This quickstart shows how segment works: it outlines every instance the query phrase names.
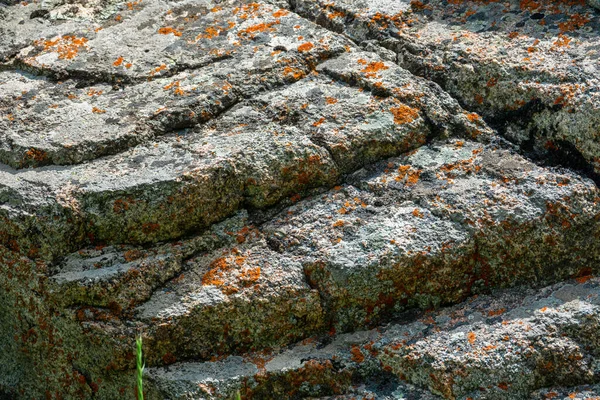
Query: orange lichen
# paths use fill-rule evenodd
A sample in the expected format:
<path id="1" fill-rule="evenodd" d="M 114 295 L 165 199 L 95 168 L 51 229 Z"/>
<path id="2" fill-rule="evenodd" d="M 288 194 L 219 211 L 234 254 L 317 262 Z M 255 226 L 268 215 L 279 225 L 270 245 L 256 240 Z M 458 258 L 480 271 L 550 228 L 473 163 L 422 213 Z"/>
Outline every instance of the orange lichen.
<path id="1" fill-rule="evenodd" d="M 94 106 L 92 109 L 93 114 L 94 113 L 101 114 L 106 113 L 106 110 L 104 110 Z"/>
<path id="2" fill-rule="evenodd" d="M 493 77 L 489 79 L 486 85 L 488 86 L 486 87 L 491 87 L 495 86 L 498 82 L 498 78 L 494 77 Z"/>
<path id="3" fill-rule="evenodd" d="M 588 281 L 594 277 L 591 275 L 587 275 L 585 276 L 577 277 L 575 280 L 579 283 L 583 284 L 584 283 Z"/>
<path id="4" fill-rule="evenodd" d="M 569 43 L 570 43 L 572 39 L 563 34 L 559 34 L 558 37 L 558 38 L 554 43 L 553 41 L 553 46 L 558 47 L 570 47 Z"/>
<path id="5" fill-rule="evenodd" d="M 167 66 L 164 64 L 161 65 L 150 71 L 150 76 L 153 76 L 158 73 L 162 71 L 167 69 Z"/>
<path id="6" fill-rule="evenodd" d="M 388 65 L 387 67 L 383 62 L 370 62 L 366 67 L 361 70 L 361 72 L 365 74 L 368 77 L 377 77 L 377 72 L 389 69 Z M 362 64 L 361 61 L 365 61 L 359 58 L 358 62 Z"/>
<path id="7" fill-rule="evenodd" d="M 274 18 L 279 18 L 283 16 L 285 16 L 289 14 L 289 11 L 284 9 L 281 9 L 272 14 Z"/>
<path id="8" fill-rule="evenodd" d="M 54 51 L 58 53 L 59 59 L 65 59 L 69 60 L 75 58 L 80 50 L 87 47 L 88 38 L 82 37 L 78 38 L 73 35 L 67 35 L 60 37 L 53 40 L 47 40 L 42 43 L 44 47 L 44 51 Z M 40 44 L 38 41 L 36 44 Z"/>
<path id="9" fill-rule="evenodd" d="M 568 21 L 564 22 L 558 23 L 558 26 L 561 32 L 568 32 L 573 31 L 582 27 L 590 21 L 590 19 L 580 14 L 573 14 Z"/>
<path id="10" fill-rule="evenodd" d="M 490 317 L 502 315 L 506 310 L 505 308 L 501 308 L 496 310 L 491 310 L 488 312 L 488 316 Z"/>
<path id="11" fill-rule="evenodd" d="M 286 68 L 285 66 L 283 73 L 287 76 L 291 76 L 296 80 L 303 78 L 305 76 L 305 72 L 298 68 L 295 68 L 287 66 Z"/>
<path id="12" fill-rule="evenodd" d="M 32 148 L 25 153 L 25 154 L 28 158 L 36 161 L 39 162 L 45 161 L 48 157 L 46 152 L 42 150 Z"/>
<path id="13" fill-rule="evenodd" d="M 350 352 L 351 352 L 351 360 L 357 363 L 361 363 L 365 361 L 365 356 L 357 345 L 352 345 Z"/>
<path id="14" fill-rule="evenodd" d="M 164 35 L 173 34 L 174 36 L 181 37 L 182 35 L 182 33 L 176 29 L 172 27 L 162 27 L 158 29 L 158 33 Z"/>
<path id="15" fill-rule="evenodd" d="M 338 102 L 339 101 L 335 98 L 331 97 L 326 97 L 325 99 L 327 104 L 334 104 Z"/>
<path id="16" fill-rule="evenodd" d="M 117 67 L 121 65 L 123 63 L 124 59 L 121 55 L 113 64 L 113 66 Z"/>
<path id="17" fill-rule="evenodd" d="M 480 119 L 480 116 L 476 113 L 468 113 L 467 115 L 467 119 L 469 119 L 469 121 L 474 122 Z"/>
<path id="18" fill-rule="evenodd" d="M 320 119 L 312 124 L 312 126 L 317 127 L 324 123 L 327 120 L 323 117 L 320 118 Z"/>
<path id="19" fill-rule="evenodd" d="M 423 218 L 423 213 L 417 209 L 414 209 L 412 213 L 413 215 L 414 216 L 419 218 Z"/>
<path id="20" fill-rule="evenodd" d="M 336 18 L 343 17 L 345 17 L 346 14 L 344 12 L 340 11 L 333 11 L 328 14 L 327 17 L 332 20 Z"/>
<path id="21" fill-rule="evenodd" d="M 274 22 L 256 24 L 238 32 L 237 34 L 240 38 L 246 36 L 249 38 L 253 38 L 256 33 L 264 32 L 268 30 L 271 31 L 275 31 L 275 28 L 271 28 L 275 25 L 280 24 L 279 20 Z"/>
<path id="22" fill-rule="evenodd" d="M 470 344 L 473 345 L 475 343 L 476 337 L 475 333 L 474 332 L 470 332 L 467 334 L 467 338 Z"/>
<path id="23" fill-rule="evenodd" d="M 394 122 L 397 124 L 404 124 L 409 123 L 415 120 L 419 115 L 418 110 L 401 104 L 397 107 L 391 108 L 390 109 L 394 117 Z"/>
<path id="24" fill-rule="evenodd" d="M 314 46 L 312 43 L 308 42 L 303 44 L 299 46 L 298 46 L 297 50 L 300 52 L 306 52 L 311 50 Z"/>
<path id="25" fill-rule="evenodd" d="M 342 220 L 337 220 L 333 225 L 333 227 L 340 227 L 344 226 L 345 222 Z"/>

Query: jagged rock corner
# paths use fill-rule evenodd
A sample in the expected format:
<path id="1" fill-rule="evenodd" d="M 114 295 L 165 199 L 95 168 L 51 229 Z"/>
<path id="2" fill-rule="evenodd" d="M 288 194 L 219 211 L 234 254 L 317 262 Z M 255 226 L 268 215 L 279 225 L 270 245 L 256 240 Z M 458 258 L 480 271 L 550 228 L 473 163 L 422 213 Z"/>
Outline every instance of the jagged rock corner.
<path id="1" fill-rule="evenodd" d="M 147 367 L 147 399 L 230 399 L 238 390 L 243 399 L 600 399 L 600 151 L 600 3 L 596 0 L 485 0 L 266 0 L 258 2 L 234 0 L 50 0 L 28 1 L 0 0 L 0 399 L 134 399 L 134 337 L 142 331 Z"/>

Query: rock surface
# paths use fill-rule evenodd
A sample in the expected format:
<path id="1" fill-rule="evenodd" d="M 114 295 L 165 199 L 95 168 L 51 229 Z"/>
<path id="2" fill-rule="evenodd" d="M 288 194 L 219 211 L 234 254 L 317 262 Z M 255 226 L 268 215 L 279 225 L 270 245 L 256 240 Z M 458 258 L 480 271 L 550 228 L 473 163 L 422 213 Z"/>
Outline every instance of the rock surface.
<path id="1" fill-rule="evenodd" d="M 243 399 L 504 399 L 595 398 L 600 395 L 599 330 L 600 259 L 599 12 L 583 1 L 462 1 L 288 0 L 31 1 L 0 0 L 0 399 L 113 399 L 134 396 L 134 337 L 143 335 L 149 399 L 229 399 L 239 391 Z"/>

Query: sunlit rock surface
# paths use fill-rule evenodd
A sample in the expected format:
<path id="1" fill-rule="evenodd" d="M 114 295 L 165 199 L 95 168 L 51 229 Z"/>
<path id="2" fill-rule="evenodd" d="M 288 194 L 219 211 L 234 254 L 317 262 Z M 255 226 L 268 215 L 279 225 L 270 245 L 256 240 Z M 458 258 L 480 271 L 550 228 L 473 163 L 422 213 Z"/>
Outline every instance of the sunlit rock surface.
<path id="1" fill-rule="evenodd" d="M 135 336 L 144 336 L 147 399 L 232 399 L 238 392 L 243 399 L 593 399 L 600 395 L 599 341 L 600 199 L 600 143 L 599 46 L 600 12 L 596 1 L 430 1 L 320 0 L 45 1 L 23 2 L 0 0 L 0 399 L 115 399 L 135 396 Z"/>

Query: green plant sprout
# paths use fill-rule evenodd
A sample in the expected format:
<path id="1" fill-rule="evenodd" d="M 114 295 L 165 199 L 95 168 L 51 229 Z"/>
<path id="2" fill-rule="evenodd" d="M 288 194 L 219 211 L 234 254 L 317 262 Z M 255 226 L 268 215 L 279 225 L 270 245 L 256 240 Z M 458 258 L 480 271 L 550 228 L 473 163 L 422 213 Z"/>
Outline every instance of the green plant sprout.
<path id="1" fill-rule="evenodd" d="M 136 338 L 136 356 L 137 372 L 136 376 L 137 390 L 137 400 L 144 400 L 143 387 L 143 373 L 145 366 L 143 359 L 142 345 L 143 341 L 141 334 Z"/>

